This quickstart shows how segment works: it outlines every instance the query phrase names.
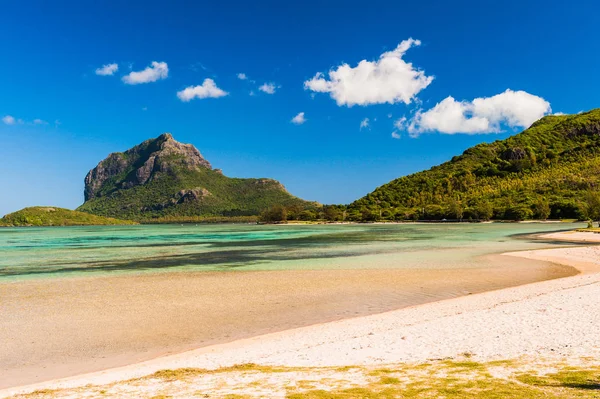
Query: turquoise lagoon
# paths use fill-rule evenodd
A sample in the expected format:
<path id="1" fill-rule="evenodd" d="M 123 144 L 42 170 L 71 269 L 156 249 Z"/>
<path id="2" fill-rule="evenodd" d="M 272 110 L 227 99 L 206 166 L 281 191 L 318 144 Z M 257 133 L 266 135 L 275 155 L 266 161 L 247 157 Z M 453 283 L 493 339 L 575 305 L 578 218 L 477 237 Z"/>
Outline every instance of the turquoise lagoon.
<path id="1" fill-rule="evenodd" d="M 268 225 L 156 225 L 24 228 L 0 228 L 0 280 L 48 278 L 99 274 L 200 271 L 324 269 L 347 268 L 480 268 L 486 266 L 483 255 L 548 247 L 557 244 L 535 238 L 534 234 L 583 227 L 582 223 L 529 223 L 439 224 Z"/>

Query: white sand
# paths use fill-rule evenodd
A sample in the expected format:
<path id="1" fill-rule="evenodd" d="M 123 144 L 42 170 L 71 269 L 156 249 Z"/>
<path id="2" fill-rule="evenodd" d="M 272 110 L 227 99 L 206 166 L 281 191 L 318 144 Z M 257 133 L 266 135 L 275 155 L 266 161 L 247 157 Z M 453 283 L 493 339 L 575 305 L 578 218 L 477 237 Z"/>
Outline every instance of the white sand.
<path id="1" fill-rule="evenodd" d="M 204 348 L 115 369 L 0 391 L 0 398 L 37 389 L 75 387 L 87 384 L 104 384 L 147 375 L 159 370 L 188 367 L 215 368 L 244 363 L 255 363 L 267 365 L 310 366 L 369 365 L 415 362 L 454 357 L 470 352 L 477 361 L 521 358 L 567 360 L 585 357 L 600 359 L 600 247 L 574 247 L 513 253 L 508 255 L 547 260 L 572 266 L 582 271 L 580 275 L 442 301 L 375 315 L 310 326 Z M 561 233 L 548 238 L 561 239 L 569 233 Z M 575 240 L 572 235 L 565 240 Z"/>

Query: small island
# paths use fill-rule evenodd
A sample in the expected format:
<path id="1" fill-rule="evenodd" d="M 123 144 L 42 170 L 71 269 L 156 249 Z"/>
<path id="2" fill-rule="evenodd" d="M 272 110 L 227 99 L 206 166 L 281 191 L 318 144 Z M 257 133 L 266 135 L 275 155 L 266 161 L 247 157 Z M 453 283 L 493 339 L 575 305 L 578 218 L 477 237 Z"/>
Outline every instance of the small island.
<path id="1" fill-rule="evenodd" d="M 38 226 L 72 226 L 95 225 L 128 225 L 137 224 L 136 222 L 116 219 L 114 218 L 99 216 L 83 212 L 75 211 L 63 208 L 47 206 L 36 206 L 34 207 L 28 207 L 6 215 L 0 219 L 0 226 L 5 227 Z"/>

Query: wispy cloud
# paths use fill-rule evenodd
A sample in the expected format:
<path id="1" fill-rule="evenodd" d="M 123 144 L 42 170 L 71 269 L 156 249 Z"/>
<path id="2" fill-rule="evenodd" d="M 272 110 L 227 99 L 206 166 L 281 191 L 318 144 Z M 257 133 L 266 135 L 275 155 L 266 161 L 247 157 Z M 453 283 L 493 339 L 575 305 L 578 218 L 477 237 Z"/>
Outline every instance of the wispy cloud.
<path id="1" fill-rule="evenodd" d="M 298 125 L 300 125 L 306 122 L 305 113 L 303 112 L 299 112 L 295 117 L 291 119 L 291 123 Z"/>
<path id="2" fill-rule="evenodd" d="M 391 133 L 391 137 L 395 139 L 400 139 L 401 137 L 401 136 L 398 132 L 394 131 Z"/>
<path id="3" fill-rule="evenodd" d="M 364 118 L 360 123 L 360 130 L 364 129 L 365 128 L 369 128 L 369 118 Z"/>
<path id="4" fill-rule="evenodd" d="M 96 69 L 95 72 L 96 75 L 105 76 L 110 76 L 115 74 L 118 70 L 119 69 L 118 64 L 114 63 L 110 63 L 112 64 L 107 64 L 102 66 L 102 67 Z"/>
<path id="5" fill-rule="evenodd" d="M 50 124 L 47 121 L 37 118 L 30 122 L 19 118 L 15 118 L 14 116 L 9 115 L 5 115 L 1 120 L 4 124 L 9 125 L 21 125 L 25 124 L 30 125 L 46 125 Z"/>
<path id="6" fill-rule="evenodd" d="M 17 123 L 17 121 L 14 117 L 10 115 L 7 115 L 2 118 L 2 122 L 7 125 L 13 125 Z"/>
<path id="7" fill-rule="evenodd" d="M 247 80 L 248 78 L 246 74 L 244 73 L 239 73 L 236 75 L 239 80 Z"/>
<path id="8" fill-rule="evenodd" d="M 176 93 L 180 100 L 184 102 L 188 102 L 195 98 L 203 99 L 208 98 L 217 98 L 227 96 L 229 93 L 219 88 L 213 80 L 209 78 L 204 80 L 202 85 L 190 86 Z"/>
<path id="9" fill-rule="evenodd" d="M 272 83 L 265 83 L 258 88 L 261 91 L 268 94 L 273 94 L 277 91 L 276 90 L 280 88 L 280 86 L 278 86 L 274 83 L 270 82 Z"/>
<path id="10" fill-rule="evenodd" d="M 124 83 L 131 85 L 141 84 L 155 82 L 159 80 L 166 79 L 169 71 L 167 63 L 163 62 L 159 62 L 153 61 L 150 66 L 141 71 L 134 71 L 122 77 Z"/>

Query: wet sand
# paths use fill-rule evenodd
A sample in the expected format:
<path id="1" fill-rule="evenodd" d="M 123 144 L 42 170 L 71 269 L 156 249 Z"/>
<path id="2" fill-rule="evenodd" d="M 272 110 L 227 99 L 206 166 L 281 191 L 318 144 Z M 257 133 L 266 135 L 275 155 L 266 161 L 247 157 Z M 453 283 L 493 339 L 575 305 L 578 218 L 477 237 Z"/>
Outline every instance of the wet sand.
<path id="1" fill-rule="evenodd" d="M 294 328 L 379 313 L 424 303 L 577 274 L 574 268 L 540 261 L 495 255 L 482 259 L 482 268 L 456 269 L 395 269 L 309 270 L 227 272 L 184 272 L 30 280 L 0 283 L 0 388 L 23 385 L 126 365 L 188 350 Z"/>

